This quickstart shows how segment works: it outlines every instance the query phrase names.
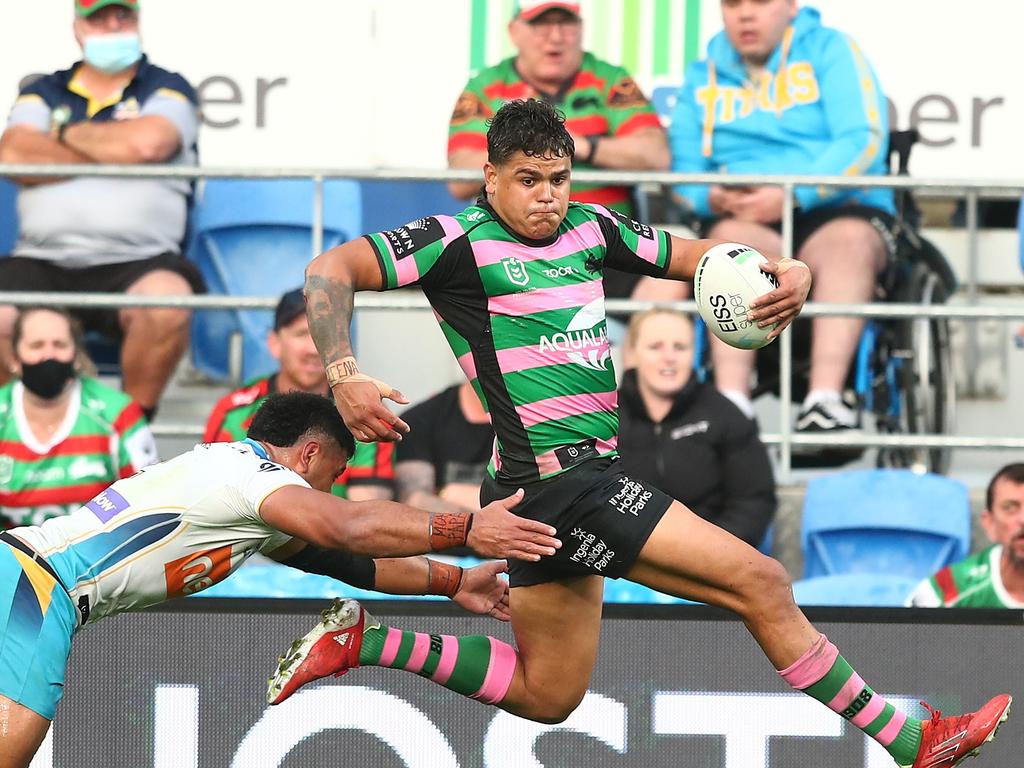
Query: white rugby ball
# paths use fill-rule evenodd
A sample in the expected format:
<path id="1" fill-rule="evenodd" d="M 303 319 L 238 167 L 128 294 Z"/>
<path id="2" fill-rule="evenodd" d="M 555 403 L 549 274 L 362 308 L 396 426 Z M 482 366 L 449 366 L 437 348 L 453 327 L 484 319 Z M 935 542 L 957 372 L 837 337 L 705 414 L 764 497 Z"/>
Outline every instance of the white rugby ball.
<path id="1" fill-rule="evenodd" d="M 769 262 L 763 255 L 748 246 L 736 243 L 724 243 L 712 247 L 699 259 L 694 278 L 694 292 L 696 304 L 705 323 L 712 333 L 730 345 L 742 349 L 759 349 L 769 343 L 768 336 L 775 326 L 760 328 L 749 317 L 751 301 L 779 287 L 775 276 L 762 271 L 758 265 Z"/>

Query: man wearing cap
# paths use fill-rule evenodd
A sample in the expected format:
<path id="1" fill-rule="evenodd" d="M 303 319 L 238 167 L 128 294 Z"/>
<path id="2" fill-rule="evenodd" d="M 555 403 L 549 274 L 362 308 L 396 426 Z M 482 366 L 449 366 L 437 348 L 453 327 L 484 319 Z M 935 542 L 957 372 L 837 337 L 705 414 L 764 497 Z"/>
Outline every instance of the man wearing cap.
<path id="1" fill-rule="evenodd" d="M 138 0 L 75 0 L 74 34 L 84 57 L 69 68 L 40 78 L 21 88 L 0 143 L 0 163 L 115 164 L 169 163 L 195 165 L 199 107 L 195 91 L 183 77 L 151 64 L 140 49 Z M 200 273 L 181 254 L 192 184 L 182 179 L 71 178 L 27 177 L 17 179 L 20 235 L 11 258 L 0 259 L 0 286 L 11 291 L 77 291 L 179 296 L 205 290 Z M 123 388 L 151 415 L 188 342 L 189 313 L 184 309 L 126 309 L 77 312 L 86 327 L 120 339 Z M 0 305 L 0 384 L 10 376 L 10 335 L 16 311 L 12 306 Z"/>
<path id="2" fill-rule="evenodd" d="M 450 168 L 481 170 L 480 181 L 450 183 L 452 195 L 467 199 L 479 193 L 483 180 L 482 168 L 487 159 L 486 144 L 487 120 L 509 99 L 535 98 L 550 102 L 566 115 L 566 125 L 575 141 L 576 157 L 573 169 L 646 170 L 668 170 L 670 158 L 666 134 L 653 107 L 626 69 L 601 60 L 583 49 L 580 3 L 521 1 L 507 29 L 518 54 L 484 70 L 469 80 L 455 106 L 449 125 L 448 158 Z M 572 201 L 596 203 L 631 215 L 630 190 L 621 186 L 573 184 Z"/>
<path id="3" fill-rule="evenodd" d="M 302 290 L 296 289 L 282 296 L 275 310 L 274 325 L 268 335 L 267 344 L 272 356 L 280 362 L 280 368 L 276 373 L 249 382 L 241 388 L 227 394 L 218 401 L 209 417 L 203 437 L 203 442 L 232 442 L 244 439 L 254 415 L 267 397 L 278 392 L 300 391 L 330 396 L 323 365 L 310 335 Z M 393 443 L 357 443 L 355 451 L 344 472 L 337 479 L 332 488 L 334 495 L 358 501 L 392 498 L 394 484 Z"/>

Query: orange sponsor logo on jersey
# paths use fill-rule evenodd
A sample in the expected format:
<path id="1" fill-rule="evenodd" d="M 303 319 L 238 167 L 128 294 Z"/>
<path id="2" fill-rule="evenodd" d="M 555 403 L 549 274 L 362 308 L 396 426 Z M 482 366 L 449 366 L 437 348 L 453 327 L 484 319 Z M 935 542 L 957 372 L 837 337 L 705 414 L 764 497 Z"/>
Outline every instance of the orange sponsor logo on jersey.
<path id="1" fill-rule="evenodd" d="M 230 573 L 232 549 L 230 545 L 220 547 L 193 553 L 165 565 L 165 577 L 168 599 L 193 594 L 203 590 L 224 579 Z"/>

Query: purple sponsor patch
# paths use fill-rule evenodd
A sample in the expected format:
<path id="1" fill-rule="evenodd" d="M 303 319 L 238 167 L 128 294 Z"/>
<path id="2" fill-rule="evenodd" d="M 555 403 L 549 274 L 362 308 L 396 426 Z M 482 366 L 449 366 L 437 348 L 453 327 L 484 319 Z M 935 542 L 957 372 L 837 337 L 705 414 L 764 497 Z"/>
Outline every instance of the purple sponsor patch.
<path id="1" fill-rule="evenodd" d="M 100 521 L 106 523 L 114 516 L 128 508 L 129 504 L 123 497 L 112 488 L 109 488 L 99 494 L 84 506 L 89 509 L 97 516 Z"/>

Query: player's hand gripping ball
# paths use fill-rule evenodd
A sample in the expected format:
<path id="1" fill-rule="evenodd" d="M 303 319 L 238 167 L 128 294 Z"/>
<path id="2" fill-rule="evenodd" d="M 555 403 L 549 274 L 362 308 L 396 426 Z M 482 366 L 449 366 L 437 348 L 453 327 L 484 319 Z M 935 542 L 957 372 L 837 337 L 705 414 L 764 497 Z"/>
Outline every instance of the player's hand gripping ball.
<path id="1" fill-rule="evenodd" d="M 769 344 L 768 337 L 776 325 L 761 328 L 749 317 L 751 301 L 777 288 L 779 284 L 775 276 L 761 270 L 758 265 L 769 262 L 762 254 L 746 245 L 734 243 L 724 243 L 712 247 L 699 259 L 694 278 L 694 295 L 699 312 L 710 331 L 731 346 L 743 349 L 758 349 Z"/>

